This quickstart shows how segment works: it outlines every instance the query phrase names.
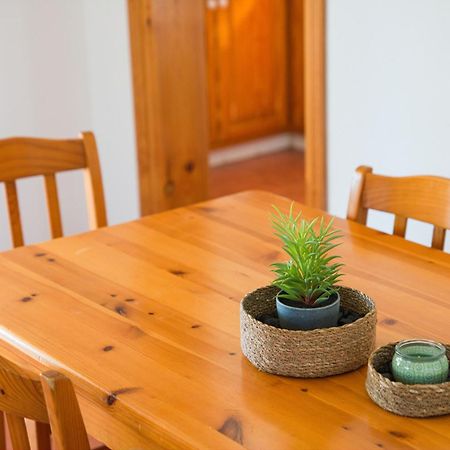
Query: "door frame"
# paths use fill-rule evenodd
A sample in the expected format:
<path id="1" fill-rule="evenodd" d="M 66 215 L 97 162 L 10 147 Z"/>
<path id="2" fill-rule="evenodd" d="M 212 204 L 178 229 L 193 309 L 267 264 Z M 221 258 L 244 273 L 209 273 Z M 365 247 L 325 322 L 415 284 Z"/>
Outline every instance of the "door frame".
<path id="1" fill-rule="evenodd" d="M 135 113 L 140 205 L 142 215 L 206 199 L 208 172 L 207 90 L 205 60 L 205 27 L 204 0 L 189 0 L 189 4 L 175 0 L 128 0 L 128 5 Z M 326 0 L 303 0 L 305 104 L 305 204 L 325 210 L 327 206 L 326 112 Z M 183 65 L 183 82 L 173 75 L 173 63 L 168 57 L 177 58 L 177 66 Z"/>
<path id="2" fill-rule="evenodd" d="M 205 200 L 207 196 L 208 162 L 208 123 L 204 26 L 204 0 L 128 0 L 128 12 L 134 99 L 140 206 L 141 216 Z"/>
<path id="3" fill-rule="evenodd" d="M 305 203 L 309 206 L 327 210 L 327 155 L 326 116 L 326 0 L 304 0 L 304 41 L 305 109 L 304 115 L 305 119 L 305 140 L 306 144 L 305 155 Z"/>

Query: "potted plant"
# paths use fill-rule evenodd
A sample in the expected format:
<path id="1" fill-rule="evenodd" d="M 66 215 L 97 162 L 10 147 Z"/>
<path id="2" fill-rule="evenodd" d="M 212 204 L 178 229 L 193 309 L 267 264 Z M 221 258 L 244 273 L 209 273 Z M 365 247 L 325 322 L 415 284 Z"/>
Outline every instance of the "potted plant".
<path id="1" fill-rule="evenodd" d="M 342 264 L 332 250 L 341 243 L 341 233 L 333 228 L 333 222 L 320 217 L 311 221 L 304 220 L 300 214 L 294 215 L 293 203 L 288 214 L 283 214 L 276 207 L 272 217 L 275 233 L 282 240 L 284 250 L 289 257 L 289 261 L 272 264 L 277 278 L 268 286 L 262 286 L 246 294 L 241 301 L 240 314 L 241 349 L 246 358 L 258 369 L 268 373 L 286 376 L 311 378 L 335 375 L 357 369 L 366 364 L 375 344 L 377 315 L 374 301 L 366 294 L 350 287 L 336 286 L 341 276 Z"/>
<path id="2" fill-rule="evenodd" d="M 308 221 L 302 218 L 301 212 L 295 216 L 292 203 L 288 214 L 283 214 L 276 206 L 272 219 L 275 234 L 280 238 L 283 244 L 283 249 L 289 257 L 288 261 L 273 264 L 273 270 L 277 276 L 273 283 L 280 290 L 276 298 L 276 307 L 280 326 L 287 329 L 306 330 L 333 327 L 338 324 L 340 309 L 340 296 L 336 284 L 340 279 L 342 263 L 337 262 L 339 255 L 330 255 L 330 251 L 341 243 L 337 241 L 342 237 L 338 229 L 332 229 L 333 219 L 326 223 L 323 217 L 319 220 L 318 218 Z"/>

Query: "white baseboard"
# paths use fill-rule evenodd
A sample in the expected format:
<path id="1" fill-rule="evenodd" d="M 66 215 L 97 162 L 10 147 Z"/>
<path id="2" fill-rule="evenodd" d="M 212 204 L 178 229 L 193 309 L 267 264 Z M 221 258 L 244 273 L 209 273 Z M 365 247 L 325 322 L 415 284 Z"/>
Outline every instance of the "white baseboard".
<path id="1" fill-rule="evenodd" d="M 259 156 L 274 153 L 288 149 L 294 149 L 303 151 L 304 147 L 304 140 L 303 136 L 296 133 L 283 133 L 234 145 L 216 149 L 209 154 L 209 167 L 217 167 L 223 165 L 245 160 Z"/>
<path id="2" fill-rule="evenodd" d="M 291 144 L 293 149 L 301 151 L 304 151 L 305 147 L 305 140 L 303 135 L 295 133 L 292 133 L 292 144 Z"/>

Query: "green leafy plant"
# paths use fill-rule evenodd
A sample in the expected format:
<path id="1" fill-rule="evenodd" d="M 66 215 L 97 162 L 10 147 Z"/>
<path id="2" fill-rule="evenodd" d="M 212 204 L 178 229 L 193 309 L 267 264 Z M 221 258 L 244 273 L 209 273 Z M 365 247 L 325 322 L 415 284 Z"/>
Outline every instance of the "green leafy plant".
<path id="1" fill-rule="evenodd" d="M 278 297 L 301 302 L 310 307 L 318 306 L 336 292 L 336 283 L 340 280 L 342 264 L 336 261 L 340 256 L 330 255 L 330 251 L 341 243 L 336 241 L 342 237 L 340 231 L 332 228 L 333 218 L 327 224 L 322 216 L 319 222 L 318 218 L 308 221 L 301 217 L 302 213 L 294 214 L 294 204 L 292 203 L 288 214 L 283 213 L 274 205 L 275 212 L 272 216 L 272 221 L 276 236 L 280 238 L 283 243 L 283 249 L 291 259 L 286 262 L 272 264 L 277 277 L 272 283 L 282 290 Z"/>

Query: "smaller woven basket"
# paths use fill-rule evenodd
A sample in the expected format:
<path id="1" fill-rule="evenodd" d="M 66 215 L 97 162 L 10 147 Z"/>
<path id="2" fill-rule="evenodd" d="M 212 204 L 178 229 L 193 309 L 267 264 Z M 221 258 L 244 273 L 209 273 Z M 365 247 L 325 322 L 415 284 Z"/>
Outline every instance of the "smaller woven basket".
<path id="1" fill-rule="evenodd" d="M 276 302 L 275 297 L 279 289 L 274 286 L 267 286 L 247 294 L 241 302 L 241 345 L 242 351 L 249 361 L 261 371 L 286 376 L 309 378 L 322 377 L 339 374 L 354 370 L 366 364 L 374 347 L 376 328 L 376 311 L 374 303 L 369 297 L 358 291 L 340 286 L 341 306 L 364 315 L 363 317 L 350 324 L 329 328 L 304 331 L 283 329 L 268 325 L 256 319 L 263 314 L 273 314 L 276 309 Z"/>
<path id="2" fill-rule="evenodd" d="M 392 381 L 382 375 L 377 371 L 392 360 L 395 350 L 396 343 L 391 343 L 376 350 L 370 357 L 366 382 L 366 387 L 368 394 L 372 400 L 382 408 L 399 415 L 411 417 L 429 417 L 450 414 L 450 382 L 446 382 L 438 384 L 421 384 L 409 385 L 398 382 Z M 450 358 L 450 345 L 446 345 L 447 353 L 447 358 Z"/>

